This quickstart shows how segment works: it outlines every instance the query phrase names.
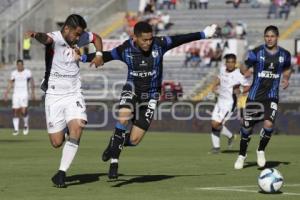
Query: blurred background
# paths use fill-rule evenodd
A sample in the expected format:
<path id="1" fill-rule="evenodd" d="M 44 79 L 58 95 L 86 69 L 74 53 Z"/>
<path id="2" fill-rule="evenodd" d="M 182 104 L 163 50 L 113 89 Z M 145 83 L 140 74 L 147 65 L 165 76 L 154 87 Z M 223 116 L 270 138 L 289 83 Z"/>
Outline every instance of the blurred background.
<path id="1" fill-rule="evenodd" d="M 164 58 L 164 78 L 161 101 L 162 108 L 166 110 L 174 109 L 183 120 L 174 120 L 169 111 L 162 113 L 162 119 L 153 121 L 151 130 L 171 131 L 210 132 L 209 120 L 199 120 L 198 114 L 209 118 L 213 106 L 206 106 L 202 102 L 209 102 L 214 103 L 216 97 L 212 91 L 212 84 L 222 62 L 222 57 L 228 53 L 235 53 L 238 57 L 238 67 L 243 64 L 246 51 L 263 43 L 263 32 L 265 27 L 269 25 L 275 25 L 279 27 L 280 33 L 280 45 L 290 51 L 292 55 L 293 73 L 288 90 L 280 91 L 281 106 L 276 127 L 276 133 L 298 134 L 300 117 L 300 11 L 299 0 L 155 0 L 69 0 L 65 1 L 57 0 L 1 0 L 0 5 L 0 111 L 0 127 L 5 128 L 12 127 L 11 119 L 12 115 L 11 102 L 4 102 L 2 98 L 7 86 L 11 71 L 16 68 L 16 59 L 24 59 L 25 68 L 31 69 L 36 85 L 35 92 L 38 99 L 30 102 L 30 128 L 45 128 L 43 100 L 44 93 L 39 89 L 39 84 L 43 78 L 45 69 L 44 58 L 44 47 L 34 40 L 24 37 L 24 32 L 31 30 L 42 32 L 48 32 L 59 30 L 67 16 L 73 13 L 80 14 L 86 19 L 89 31 L 97 32 L 103 39 L 104 50 L 109 50 L 118 45 L 131 36 L 134 25 L 141 20 L 146 20 L 152 25 L 156 35 L 172 35 L 200 31 L 204 29 L 206 25 L 217 23 L 221 28 L 219 38 L 194 42 L 180 46 L 168 52 Z M 126 81 L 127 71 L 125 65 L 117 61 L 113 61 L 98 69 L 89 68 L 87 64 L 81 64 L 81 74 L 83 85 L 83 90 L 88 106 L 89 127 L 105 130 L 113 127 L 114 122 L 112 109 L 118 101 L 122 84 Z M 239 117 L 230 121 L 230 126 L 237 131 L 239 127 Z M 94 51 L 93 46 L 86 46 L 81 50 L 85 53 Z M 178 102 L 185 102 L 194 107 L 175 104 Z"/>

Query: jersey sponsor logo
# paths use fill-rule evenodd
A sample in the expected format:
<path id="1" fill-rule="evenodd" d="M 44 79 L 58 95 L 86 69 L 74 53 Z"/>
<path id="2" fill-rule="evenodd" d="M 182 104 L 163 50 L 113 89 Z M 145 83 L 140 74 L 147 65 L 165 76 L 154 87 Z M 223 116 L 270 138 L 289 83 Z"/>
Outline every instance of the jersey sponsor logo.
<path id="1" fill-rule="evenodd" d="M 130 74 L 131 76 L 144 78 L 145 77 L 151 77 L 155 75 L 156 75 L 156 70 L 154 70 L 149 72 L 135 71 L 131 71 Z"/>
<path id="2" fill-rule="evenodd" d="M 265 59 L 265 57 L 261 56 L 260 59 L 264 61 Z"/>
<path id="3" fill-rule="evenodd" d="M 152 55 L 155 59 L 159 54 L 158 50 L 154 50 L 152 51 Z"/>
<path id="4" fill-rule="evenodd" d="M 262 71 L 258 73 L 258 77 L 263 78 L 277 79 L 281 76 L 279 74 L 275 74 L 269 71 Z"/>
<path id="5" fill-rule="evenodd" d="M 143 60 L 142 61 L 139 65 L 141 67 L 147 67 L 148 65 L 148 63 Z"/>
<path id="6" fill-rule="evenodd" d="M 274 66 L 273 61 L 268 68 L 270 69 L 274 69 Z"/>
<path id="7" fill-rule="evenodd" d="M 53 72 L 55 73 L 50 73 L 51 76 L 54 76 L 58 78 L 77 78 L 77 77 L 79 73 L 78 71 L 78 73 L 74 75 L 70 75 L 60 74 L 57 72 Z"/>

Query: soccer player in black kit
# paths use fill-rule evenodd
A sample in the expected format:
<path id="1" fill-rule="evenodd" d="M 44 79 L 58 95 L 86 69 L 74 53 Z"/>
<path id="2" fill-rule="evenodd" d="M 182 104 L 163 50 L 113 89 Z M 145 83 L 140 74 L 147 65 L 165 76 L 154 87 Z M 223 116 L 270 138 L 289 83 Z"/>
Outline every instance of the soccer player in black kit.
<path id="1" fill-rule="evenodd" d="M 118 160 L 123 146 L 135 146 L 140 143 L 151 123 L 160 93 L 162 80 L 163 68 L 163 55 L 169 50 L 182 44 L 197 40 L 209 38 L 215 34 L 217 25 L 208 26 L 201 32 L 192 33 L 173 36 L 158 37 L 154 37 L 152 28 L 147 22 L 138 22 L 134 28 L 134 34 L 132 39 L 127 40 L 121 45 L 111 50 L 103 53 L 103 59 L 105 63 L 112 60 L 119 60 L 127 64 L 128 68 L 127 80 L 121 93 L 118 115 L 118 120 L 115 126 L 115 131 L 110 139 L 109 144 L 102 154 L 102 160 L 105 161 L 111 160 L 108 176 L 111 180 L 118 178 Z M 82 62 L 88 62 L 96 54 L 82 55 Z M 132 120 L 132 126 L 129 132 L 127 127 L 129 120 Z"/>
<path id="2" fill-rule="evenodd" d="M 240 130 L 241 138 L 239 155 L 234 165 L 234 169 L 242 169 L 247 155 L 246 154 L 248 145 L 253 128 L 256 123 L 263 120 L 263 127 L 260 133 L 260 140 L 257 152 L 257 163 L 259 167 L 264 167 L 266 163 L 265 154 L 265 149 L 271 137 L 275 120 L 277 115 L 279 96 L 279 89 L 281 77 L 282 76 L 281 86 L 285 90 L 289 84 L 289 80 L 291 73 L 291 56 L 289 52 L 278 45 L 279 29 L 275 26 L 267 26 L 264 31 L 264 38 L 265 44 L 259 46 L 253 50 L 249 51 L 245 63 L 247 68 L 245 73 L 253 72 L 253 82 L 250 89 L 247 100 L 242 126 Z"/>

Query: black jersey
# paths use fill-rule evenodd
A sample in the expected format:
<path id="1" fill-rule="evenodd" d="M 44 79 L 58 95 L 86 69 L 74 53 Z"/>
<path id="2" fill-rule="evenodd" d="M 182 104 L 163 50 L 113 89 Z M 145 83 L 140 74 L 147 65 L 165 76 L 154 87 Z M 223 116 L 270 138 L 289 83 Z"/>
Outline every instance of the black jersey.
<path id="1" fill-rule="evenodd" d="M 103 51 L 103 59 L 105 63 L 112 60 L 119 60 L 127 64 L 128 70 L 127 79 L 127 83 L 124 87 L 124 90 L 128 90 L 131 89 L 138 96 L 142 96 L 147 99 L 158 99 L 161 89 L 162 78 L 163 72 L 163 55 L 169 50 L 182 44 L 196 40 L 205 39 L 205 36 L 203 32 L 195 32 L 197 33 L 192 33 L 174 36 L 156 37 L 153 38 L 153 42 L 151 48 L 147 53 L 136 47 L 132 39 L 127 40 L 122 44 L 115 48 L 110 51 Z M 94 55 L 89 54 L 87 60 L 88 62 L 92 59 Z"/>
<path id="2" fill-rule="evenodd" d="M 245 63 L 248 68 L 253 67 L 253 82 L 250 89 L 248 96 L 248 100 L 255 101 L 273 100 L 278 101 L 279 99 L 279 88 L 281 75 L 284 70 L 290 69 L 291 65 L 291 56 L 289 52 L 283 48 L 279 47 L 276 53 L 272 54 L 266 50 L 265 45 L 261 45 L 253 50 L 249 51 Z"/>

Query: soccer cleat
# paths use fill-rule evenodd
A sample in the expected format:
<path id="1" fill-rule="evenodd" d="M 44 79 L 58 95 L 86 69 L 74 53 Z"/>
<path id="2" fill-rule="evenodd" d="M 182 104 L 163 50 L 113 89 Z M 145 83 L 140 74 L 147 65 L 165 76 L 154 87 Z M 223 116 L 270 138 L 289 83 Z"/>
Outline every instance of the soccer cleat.
<path id="1" fill-rule="evenodd" d="M 112 145 L 113 139 L 113 137 L 111 137 L 109 143 L 107 147 L 104 151 L 102 155 L 102 161 L 106 162 L 107 161 L 111 158 L 111 150 L 110 150 Z"/>
<path id="2" fill-rule="evenodd" d="M 255 152 L 257 153 L 257 163 L 259 167 L 264 167 L 266 163 L 265 155 L 264 151 L 259 151 Z"/>
<path id="3" fill-rule="evenodd" d="M 13 136 L 17 136 L 19 133 L 19 131 L 15 130 L 14 130 L 12 134 Z"/>
<path id="4" fill-rule="evenodd" d="M 28 127 L 24 127 L 23 131 L 23 135 L 28 135 L 29 131 L 29 128 Z"/>
<path id="5" fill-rule="evenodd" d="M 51 179 L 55 187 L 60 188 L 66 188 L 65 180 L 66 174 L 64 171 L 59 170 Z"/>
<path id="6" fill-rule="evenodd" d="M 111 163 L 110 166 L 108 176 L 109 179 L 117 179 L 118 177 L 118 163 Z"/>
<path id="7" fill-rule="evenodd" d="M 235 139 L 235 134 L 233 134 L 231 138 L 228 139 L 228 144 L 227 142 L 228 146 L 228 149 L 231 149 L 233 147 L 233 143 Z"/>
<path id="8" fill-rule="evenodd" d="M 213 147 L 209 153 L 212 154 L 216 154 L 220 153 L 220 148 L 215 148 Z"/>
<path id="9" fill-rule="evenodd" d="M 234 168 L 238 170 L 243 168 L 245 159 L 246 159 L 246 156 L 239 155 L 235 163 L 234 164 Z"/>

